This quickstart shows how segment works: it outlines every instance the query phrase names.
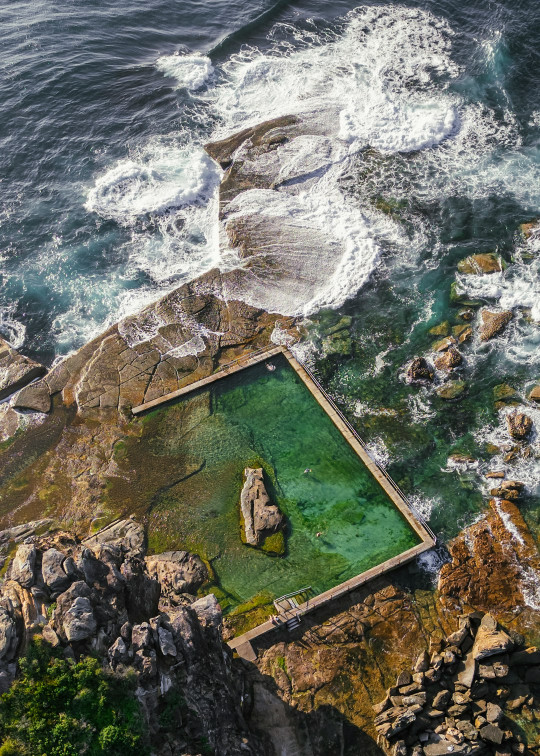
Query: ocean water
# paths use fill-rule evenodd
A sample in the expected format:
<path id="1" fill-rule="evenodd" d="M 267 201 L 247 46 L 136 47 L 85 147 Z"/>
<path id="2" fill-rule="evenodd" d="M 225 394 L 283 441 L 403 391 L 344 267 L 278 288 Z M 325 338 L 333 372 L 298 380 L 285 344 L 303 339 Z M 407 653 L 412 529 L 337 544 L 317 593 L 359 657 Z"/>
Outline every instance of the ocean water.
<path id="1" fill-rule="evenodd" d="M 333 131 L 325 138 L 305 137 L 283 161 L 284 181 L 303 170 L 313 175 L 309 190 L 295 195 L 251 191 L 237 201 L 237 215 L 255 212 L 290 220 L 327 240 L 330 253 L 310 266 L 320 274 L 314 285 L 286 301 L 263 291 L 252 293 L 253 303 L 310 318 L 312 343 L 304 353 L 372 448 L 445 538 L 478 515 L 486 489 L 482 475 L 490 465 L 504 465 L 504 451 L 490 459 L 485 444 L 504 443 L 504 412 L 493 406 L 493 386 L 510 382 L 524 403 L 527 390 L 539 377 L 539 267 L 535 243 L 524 244 L 515 233 L 519 224 L 540 216 L 540 33 L 535 0 L 492 0 L 373 3 L 308 1 L 246 4 L 233 0 L 166 2 L 43 3 L 12 2 L 0 9 L 0 96 L 0 335 L 46 363 L 75 349 L 115 321 L 212 266 L 226 264 L 217 245 L 216 200 L 221 171 L 203 152 L 204 143 L 265 119 L 289 113 L 332 113 Z M 407 359 L 430 351 L 429 328 L 444 320 L 456 325 L 457 311 L 448 298 L 458 259 L 476 251 L 496 251 L 510 264 L 505 272 L 481 280 L 458 276 L 460 291 L 496 306 L 527 308 L 500 337 L 486 345 L 475 340 L 464 349 L 465 362 L 458 372 L 470 387 L 460 404 L 445 404 L 430 390 L 406 386 L 402 375 Z M 540 468 L 535 434 L 530 455 L 516 460 L 513 472 L 527 482 L 526 517 L 537 528 Z M 351 318 L 347 354 L 323 357 L 324 334 L 343 314 Z M 478 460 L 472 469 L 447 464 L 452 451 L 466 451 Z"/>

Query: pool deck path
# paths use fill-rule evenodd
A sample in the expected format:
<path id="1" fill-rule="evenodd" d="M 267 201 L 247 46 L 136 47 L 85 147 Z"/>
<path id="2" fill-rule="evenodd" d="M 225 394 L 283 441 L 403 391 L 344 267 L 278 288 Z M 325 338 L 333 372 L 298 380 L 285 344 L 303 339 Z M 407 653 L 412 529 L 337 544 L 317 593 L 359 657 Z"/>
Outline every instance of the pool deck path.
<path id="1" fill-rule="evenodd" d="M 256 654 L 251 642 L 269 632 L 284 627 L 288 619 L 298 618 L 348 593 L 376 577 L 386 573 L 412 560 L 435 545 L 436 539 L 433 533 L 414 514 L 401 491 L 388 475 L 374 462 L 361 440 L 317 381 L 285 346 L 277 346 L 268 349 L 264 349 L 230 363 L 209 376 L 185 386 L 171 393 L 133 408 L 133 414 L 137 415 L 208 385 L 226 376 L 268 359 L 278 354 L 283 354 L 309 391 L 324 410 L 415 532 L 421 541 L 418 545 L 308 600 L 297 607 L 279 614 L 279 623 L 275 624 L 269 620 L 228 642 L 229 647 L 237 652 L 239 656 L 249 661 L 256 660 Z"/>

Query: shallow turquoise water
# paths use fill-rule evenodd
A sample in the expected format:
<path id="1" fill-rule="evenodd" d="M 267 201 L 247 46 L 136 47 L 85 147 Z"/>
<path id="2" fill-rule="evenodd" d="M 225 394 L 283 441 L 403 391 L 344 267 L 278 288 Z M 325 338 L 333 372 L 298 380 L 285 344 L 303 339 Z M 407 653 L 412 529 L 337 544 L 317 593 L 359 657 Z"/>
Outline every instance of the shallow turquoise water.
<path id="1" fill-rule="evenodd" d="M 243 603 L 264 592 L 273 597 L 310 585 L 317 594 L 416 545 L 420 540 L 370 473 L 283 357 L 272 358 L 276 368 L 272 373 L 262 363 L 220 381 L 192 399 L 185 400 L 200 408 L 203 397 L 209 395 L 209 413 L 181 440 L 192 458 L 204 458 L 204 468 L 166 493 L 159 502 L 157 510 L 167 509 L 176 513 L 173 517 L 178 543 L 203 553 L 211 562 L 221 587 L 229 597 L 231 605 Z M 271 496 L 287 517 L 287 554 L 282 557 L 271 556 L 242 544 L 240 536 L 239 501 L 244 467 L 250 465 L 264 466 Z"/>

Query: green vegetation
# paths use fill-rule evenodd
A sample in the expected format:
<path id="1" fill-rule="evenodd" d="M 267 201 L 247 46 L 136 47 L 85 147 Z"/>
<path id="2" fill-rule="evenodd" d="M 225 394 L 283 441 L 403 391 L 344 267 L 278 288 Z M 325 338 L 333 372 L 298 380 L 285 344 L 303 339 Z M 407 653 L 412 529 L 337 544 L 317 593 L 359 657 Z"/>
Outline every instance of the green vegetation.
<path id="1" fill-rule="evenodd" d="M 117 756 L 142 756 L 148 752 L 141 714 L 134 693 L 134 680 L 106 673 L 95 659 L 87 657 L 77 663 L 60 657 L 38 637 L 33 642 L 26 656 L 20 661 L 21 673 L 9 691 L 0 697 L 0 756 L 79 756 L 79 754 Z"/>
<path id="2" fill-rule="evenodd" d="M 268 536 L 265 540 L 261 547 L 264 552 L 273 555 L 281 556 L 285 554 L 286 550 L 285 536 L 282 530 L 281 530 Z"/>

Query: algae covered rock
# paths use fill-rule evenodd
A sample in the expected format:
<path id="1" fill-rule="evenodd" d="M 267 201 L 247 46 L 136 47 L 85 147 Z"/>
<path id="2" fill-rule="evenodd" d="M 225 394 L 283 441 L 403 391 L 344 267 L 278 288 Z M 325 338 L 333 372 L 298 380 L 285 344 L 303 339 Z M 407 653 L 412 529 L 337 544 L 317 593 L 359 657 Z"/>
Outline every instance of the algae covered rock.
<path id="1" fill-rule="evenodd" d="M 465 392 L 467 386 L 465 381 L 455 380 L 457 381 L 450 381 L 437 389 L 437 394 L 440 398 L 448 401 L 460 398 Z"/>
<path id="2" fill-rule="evenodd" d="M 450 332 L 450 325 L 447 320 L 438 325 L 433 327 L 429 329 L 428 333 L 433 336 L 437 336 L 442 337 L 448 336 Z"/>

